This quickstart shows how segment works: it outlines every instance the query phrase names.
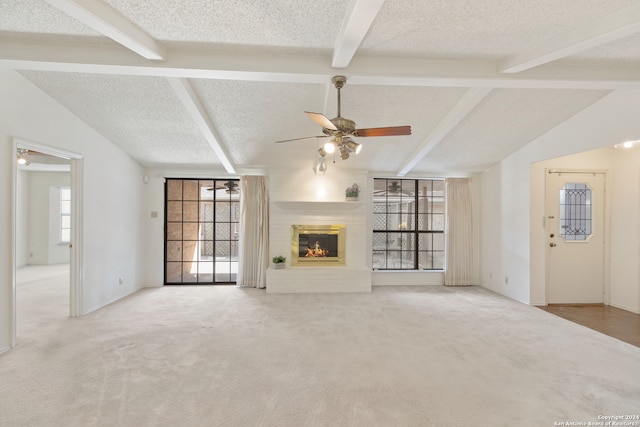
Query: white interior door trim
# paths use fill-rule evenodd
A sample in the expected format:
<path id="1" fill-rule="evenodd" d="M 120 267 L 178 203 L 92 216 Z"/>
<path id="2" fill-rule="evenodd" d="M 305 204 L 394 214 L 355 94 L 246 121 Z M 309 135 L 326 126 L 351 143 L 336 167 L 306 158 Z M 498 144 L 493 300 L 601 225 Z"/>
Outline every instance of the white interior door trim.
<path id="1" fill-rule="evenodd" d="M 83 213 L 83 159 L 82 155 L 69 151 L 14 137 L 13 142 L 13 152 L 17 153 L 17 148 L 19 147 L 36 151 L 49 155 L 70 160 L 72 208 L 72 231 L 70 245 L 70 317 L 79 317 L 82 313 L 83 263 L 82 251 L 83 243 L 82 235 Z M 13 258 L 11 303 L 12 309 L 12 331 L 11 346 L 15 348 L 16 342 L 17 325 L 16 318 L 16 287 L 17 265 L 16 238 L 17 220 L 16 216 L 17 202 L 17 165 L 14 161 L 13 172 L 14 179 L 13 186 L 13 214 L 12 223 L 13 227 L 12 242 L 12 254 Z"/>

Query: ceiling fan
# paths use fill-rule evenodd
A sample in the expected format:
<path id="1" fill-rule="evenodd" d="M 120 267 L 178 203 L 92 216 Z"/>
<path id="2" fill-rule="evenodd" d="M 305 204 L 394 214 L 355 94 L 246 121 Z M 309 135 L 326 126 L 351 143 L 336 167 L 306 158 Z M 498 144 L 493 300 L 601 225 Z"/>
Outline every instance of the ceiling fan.
<path id="1" fill-rule="evenodd" d="M 209 191 L 220 190 L 224 190 L 228 194 L 235 194 L 239 193 L 238 184 L 236 181 L 226 181 L 222 186 L 218 187 L 210 187 L 206 189 Z"/>
<path id="2" fill-rule="evenodd" d="M 397 181 L 391 181 L 386 188 L 380 189 L 374 191 L 374 196 L 378 196 L 382 197 L 391 196 L 398 197 L 403 196 L 412 196 L 414 193 L 411 191 L 403 191 L 405 190 L 401 184 Z"/>
<path id="3" fill-rule="evenodd" d="M 325 135 L 291 139 L 287 140 L 275 141 L 278 143 L 289 142 L 308 139 L 332 138 L 317 151 L 323 157 L 339 149 L 340 157 L 344 160 L 348 159 L 351 153 L 359 154 L 362 146 L 352 138 L 355 137 L 365 137 L 386 136 L 411 135 L 411 126 L 401 126 L 357 129 L 355 122 L 349 119 L 341 117 L 341 89 L 346 82 L 346 77 L 342 76 L 334 76 L 331 81 L 337 90 L 337 117 L 329 120 L 324 114 L 304 111 L 308 116 L 318 124 L 322 126 L 322 131 Z"/>
<path id="4" fill-rule="evenodd" d="M 398 181 L 392 181 L 391 184 L 389 184 L 387 191 L 391 193 L 399 193 L 402 189 L 403 188 L 399 185 Z"/>

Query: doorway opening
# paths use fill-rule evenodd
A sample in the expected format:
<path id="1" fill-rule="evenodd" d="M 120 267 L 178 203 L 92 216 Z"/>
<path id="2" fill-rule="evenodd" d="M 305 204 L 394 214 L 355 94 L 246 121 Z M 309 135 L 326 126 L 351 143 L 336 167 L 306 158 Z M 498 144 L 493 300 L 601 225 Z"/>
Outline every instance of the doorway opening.
<path id="1" fill-rule="evenodd" d="M 239 179 L 201 179 L 167 178 L 165 182 L 165 256 L 164 285 L 223 284 L 235 284 L 238 270 L 238 251 L 240 220 L 240 198 Z"/>
<path id="2" fill-rule="evenodd" d="M 81 267 L 79 257 L 80 190 L 81 156 L 21 140 L 14 140 L 17 164 L 15 171 L 14 266 L 12 347 L 16 345 L 18 340 L 28 339 L 29 331 L 42 325 L 50 324 L 49 320 L 77 316 L 81 314 L 79 271 Z"/>

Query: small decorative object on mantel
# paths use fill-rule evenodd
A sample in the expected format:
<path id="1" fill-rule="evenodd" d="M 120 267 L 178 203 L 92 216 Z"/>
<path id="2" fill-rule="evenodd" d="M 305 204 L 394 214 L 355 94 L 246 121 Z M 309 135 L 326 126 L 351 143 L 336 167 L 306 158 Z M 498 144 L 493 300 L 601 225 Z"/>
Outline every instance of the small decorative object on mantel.
<path id="1" fill-rule="evenodd" d="M 355 183 L 349 187 L 345 190 L 346 197 L 346 201 L 357 201 L 359 196 L 359 191 L 360 193 L 359 187 L 357 183 Z"/>
<path id="2" fill-rule="evenodd" d="M 280 255 L 273 257 L 273 259 L 272 260 L 276 269 L 284 269 L 285 267 L 286 258 L 284 256 Z"/>

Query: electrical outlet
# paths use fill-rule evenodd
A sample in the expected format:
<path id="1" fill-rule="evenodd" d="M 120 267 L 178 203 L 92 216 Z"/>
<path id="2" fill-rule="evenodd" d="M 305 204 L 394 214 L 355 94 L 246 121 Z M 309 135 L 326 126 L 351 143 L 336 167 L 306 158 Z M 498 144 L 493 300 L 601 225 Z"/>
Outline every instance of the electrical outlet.
<path id="1" fill-rule="evenodd" d="M 509 284 L 509 277 L 507 276 L 506 275 L 504 280 L 505 284 Z"/>
<path id="2" fill-rule="evenodd" d="M 124 280 L 123 277 L 119 277 L 119 285 L 123 285 L 124 284 Z"/>

